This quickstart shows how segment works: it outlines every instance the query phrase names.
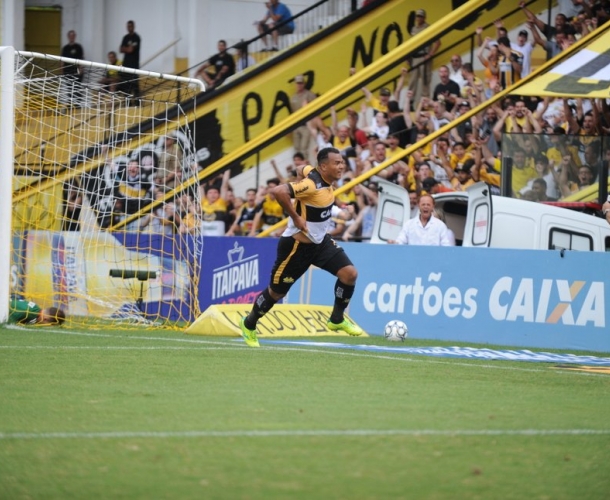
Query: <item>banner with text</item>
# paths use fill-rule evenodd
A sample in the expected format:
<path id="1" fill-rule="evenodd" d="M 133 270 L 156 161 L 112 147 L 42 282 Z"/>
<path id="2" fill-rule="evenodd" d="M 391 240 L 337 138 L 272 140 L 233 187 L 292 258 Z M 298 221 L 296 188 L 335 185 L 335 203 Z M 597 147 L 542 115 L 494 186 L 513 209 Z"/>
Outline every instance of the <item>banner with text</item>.
<path id="1" fill-rule="evenodd" d="M 349 309 L 350 316 L 369 334 L 381 334 L 383 327 L 390 319 L 405 320 L 411 337 L 445 340 L 536 347 L 589 350 L 610 352 L 610 336 L 606 314 L 610 309 L 609 295 L 610 275 L 606 271 L 610 265 L 610 255 L 606 253 L 516 250 L 379 245 L 360 243 L 344 243 L 344 248 L 358 269 L 358 282 Z M 321 270 L 312 268 L 302 279 L 310 283 L 306 290 L 293 290 L 286 299 L 293 303 L 319 303 L 319 298 L 325 290 L 332 291 L 336 279 Z"/>

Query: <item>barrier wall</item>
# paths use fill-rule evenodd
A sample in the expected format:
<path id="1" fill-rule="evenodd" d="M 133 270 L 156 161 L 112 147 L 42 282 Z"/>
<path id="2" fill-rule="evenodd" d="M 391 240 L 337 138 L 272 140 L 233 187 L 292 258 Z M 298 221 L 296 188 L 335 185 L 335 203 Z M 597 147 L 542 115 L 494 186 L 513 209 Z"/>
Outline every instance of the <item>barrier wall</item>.
<path id="1" fill-rule="evenodd" d="M 589 350 L 610 352 L 610 333 L 607 327 L 606 313 L 610 305 L 607 290 L 610 286 L 610 255 L 604 253 L 486 249 L 454 247 L 426 247 L 346 243 L 342 245 L 358 269 L 359 275 L 356 291 L 349 308 L 349 315 L 370 334 L 381 334 L 385 322 L 399 318 L 408 324 L 410 337 L 530 347 Z M 267 285 L 270 268 L 275 257 L 275 239 L 226 238 L 204 238 L 204 256 L 199 300 L 203 311 L 206 304 L 250 300 Z M 324 271 L 312 268 L 293 288 L 284 302 L 332 305 L 335 278 Z M 241 264 L 231 260 L 226 253 L 238 249 L 242 253 Z M 227 295 L 218 294 L 218 284 L 224 280 Z M 225 273 L 225 278 L 219 278 L 219 272 Z M 248 265 L 253 274 L 248 278 Z"/>
<path id="2" fill-rule="evenodd" d="M 358 269 L 359 275 L 356 291 L 349 308 L 349 315 L 370 334 L 380 334 L 387 321 L 399 318 L 407 323 L 411 338 L 434 339 L 542 348 L 574 349 L 610 352 L 610 334 L 606 321 L 610 303 L 607 291 L 610 287 L 610 254 L 598 252 L 507 250 L 484 248 L 399 246 L 362 243 L 342 243 L 344 248 Z M 114 297 L 118 307 L 133 301 L 133 292 L 108 278 L 109 266 L 160 271 L 157 278 L 146 283 L 143 312 L 175 320 L 182 318 L 193 320 L 190 293 L 193 267 L 184 256 L 193 254 L 191 238 L 128 234 L 109 236 L 90 246 L 84 234 L 44 232 L 23 233 L 16 243 L 12 267 L 23 267 L 24 282 L 12 281 L 12 292 L 24 292 L 26 296 L 67 294 L 69 314 L 98 314 L 77 297 L 87 295 Z M 196 292 L 202 312 L 211 304 L 251 304 L 257 294 L 267 286 L 278 241 L 272 238 L 203 237 L 199 283 Z M 313 267 L 294 286 L 284 301 L 289 304 L 332 305 L 335 277 Z M 54 244 L 39 252 L 36 240 L 64 241 L 56 252 Z"/>
<path id="3" fill-rule="evenodd" d="M 389 319 L 401 319 L 408 324 L 411 337 L 532 347 L 610 351 L 610 333 L 607 327 L 608 296 L 610 255 L 605 253 L 485 249 L 455 247 L 450 248 L 360 244 L 347 242 L 344 247 L 358 268 L 359 276 L 356 292 L 350 305 L 350 315 L 369 333 L 378 334 Z M 334 279 L 319 270 L 312 270 L 312 290 L 332 290 Z M 288 300 L 298 302 L 317 302 L 317 297 L 292 294 Z"/>

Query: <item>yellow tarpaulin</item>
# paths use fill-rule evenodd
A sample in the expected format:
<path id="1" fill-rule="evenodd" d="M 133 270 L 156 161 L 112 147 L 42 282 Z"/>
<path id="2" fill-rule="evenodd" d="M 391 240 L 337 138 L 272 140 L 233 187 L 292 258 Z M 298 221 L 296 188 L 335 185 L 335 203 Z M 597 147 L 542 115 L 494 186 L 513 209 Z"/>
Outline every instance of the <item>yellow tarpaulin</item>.
<path id="1" fill-rule="evenodd" d="M 520 95 L 524 95 L 557 97 L 568 96 L 572 98 L 610 98 L 610 31 L 606 31 L 586 46 L 564 61 L 517 90 Z"/>

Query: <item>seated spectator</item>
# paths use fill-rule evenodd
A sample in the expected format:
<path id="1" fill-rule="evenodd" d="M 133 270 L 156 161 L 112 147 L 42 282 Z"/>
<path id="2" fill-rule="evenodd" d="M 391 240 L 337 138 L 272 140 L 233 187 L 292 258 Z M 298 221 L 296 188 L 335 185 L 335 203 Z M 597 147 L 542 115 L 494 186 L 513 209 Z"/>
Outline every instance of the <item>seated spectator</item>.
<path id="1" fill-rule="evenodd" d="M 115 69 L 108 68 L 104 74 L 104 76 L 100 79 L 99 83 L 107 87 L 108 92 L 116 92 L 119 85 L 121 81 L 121 77 L 119 71 Z M 120 66 L 123 64 L 119 61 L 118 61 L 116 52 L 112 51 L 107 53 L 108 64 L 112 66 Z"/>
<path id="2" fill-rule="evenodd" d="M 214 89 L 221 85 L 229 77 L 235 74 L 235 62 L 232 55 L 227 52 L 226 40 L 220 40 L 217 45 L 218 53 L 213 56 L 200 67 L 194 76 L 203 80 L 208 86 L 208 90 Z"/>
<path id="3" fill-rule="evenodd" d="M 433 212 L 435 207 L 435 202 L 432 196 L 427 194 L 421 196 L 419 200 L 419 215 L 408 220 L 405 224 L 395 240 L 388 240 L 388 243 L 397 244 L 440 246 L 452 246 L 451 236 L 448 231 L 446 224 L 438 218 L 433 216 Z"/>
<path id="4" fill-rule="evenodd" d="M 293 33 L 295 28 L 295 24 L 292 20 L 292 14 L 286 5 L 279 2 L 279 0 L 270 0 L 264 4 L 268 9 L 264 18 L 260 21 L 255 23 L 257 26 L 259 34 L 263 35 L 262 40 L 264 45 L 263 52 L 270 51 L 275 51 L 279 50 L 278 40 L 280 35 L 284 35 Z M 271 34 L 272 41 L 272 45 L 269 49 L 268 40 L 268 34 Z"/>

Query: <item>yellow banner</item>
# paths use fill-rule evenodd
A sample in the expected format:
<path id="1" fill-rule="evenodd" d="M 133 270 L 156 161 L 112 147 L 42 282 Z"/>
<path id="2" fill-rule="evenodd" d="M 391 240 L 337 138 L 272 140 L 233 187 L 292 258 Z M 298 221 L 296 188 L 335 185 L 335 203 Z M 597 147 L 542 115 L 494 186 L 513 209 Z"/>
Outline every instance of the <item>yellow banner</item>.
<path id="1" fill-rule="evenodd" d="M 561 97 L 566 96 L 574 98 L 607 98 L 610 94 L 610 30 L 606 32 L 590 43 L 574 55 L 531 82 L 519 88 L 518 93 L 522 95 Z"/>
<path id="2" fill-rule="evenodd" d="M 332 331 L 327 328 L 326 324 L 332 310 L 331 306 L 284 304 L 278 304 L 258 322 L 257 327 L 258 336 L 264 338 L 275 337 L 294 337 L 349 336 L 345 333 Z M 239 324 L 241 318 L 249 313 L 252 305 L 246 304 L 220 304 L 211 306 L 186 330 L 187 334 L 218 336 L 241 336 Z M 353 319 L 346 316 L 354 323 Z"/>

